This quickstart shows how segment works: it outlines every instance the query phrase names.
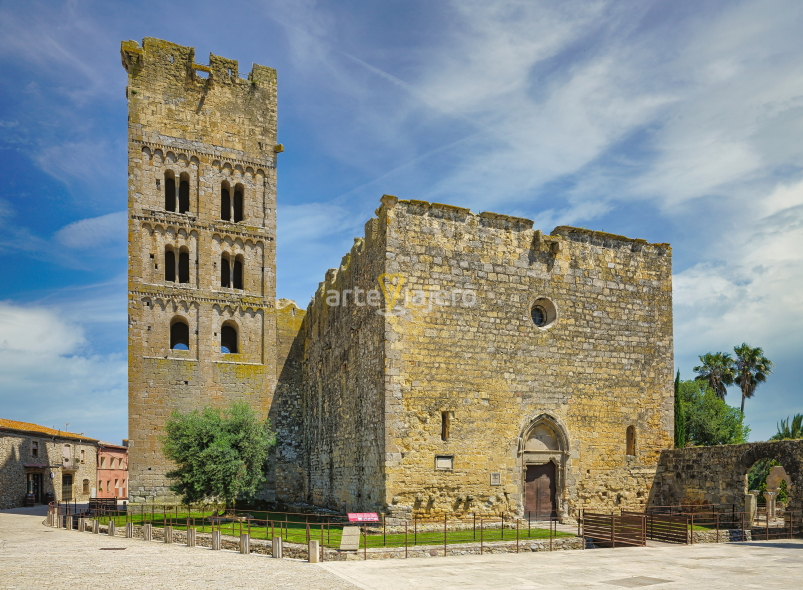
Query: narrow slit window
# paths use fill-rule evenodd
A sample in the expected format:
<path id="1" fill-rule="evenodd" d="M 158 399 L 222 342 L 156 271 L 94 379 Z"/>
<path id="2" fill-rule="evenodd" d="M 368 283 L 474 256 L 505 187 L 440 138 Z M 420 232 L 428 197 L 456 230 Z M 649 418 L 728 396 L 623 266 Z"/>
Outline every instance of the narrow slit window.
<path id="1" fill-rule="evenodd" d="M 243 190 L 242 185 L 237 185 L 234 192 L 233 209 L 233 222 L 239 222 L 244 219 L 243 210 Z"/>
<path id="2" fill-rule="evenodd" d="M 221 219 L 227 221 L 231 220 L 231 201 L 230 194 L 228 186 L 224 185 L 221 189 Z"/>
<path id="3" fill-rule="evenodd" d="M 233 287 L 240 290 L 244 289 L 243 284 L 243 264 L 242 260 L 238 258 L 234 260 L 233 277 Z"/>
<path id="4" fill-rule="evenodd" d="M 441 424 L 441 437 L 442 441 L 448 441 L 450 432 L 450 413 L 446 411 L 440 413 L 442 419 Z"/>
<path id="5" fill-rule="evenodd" d="M 221 260 L 221 287 L 229 287 L 230 285 L 231 274 L 230 263 L 228 258 L 223 257 Z"/>
<path id="6" fill-rule="evenodd" d="M 166 173 L 165 178 L 165 210 L 170 211 L 176 211 L 176 191 L 175 178 L 169 175 L 171 173 Z"/>
<path id="7" fill-rule="evenodd" d="M 181 173 L 179 188 L 178 211 L 180 213 L 186 213 L 190 208 L 190 194 L 189 175 L 186 173 Z"/>
<path id="8" fill-rule="evenodd" d="M 631 425 L 627 427 L 626 434 L 626 454 L 629 456 L 635 456 L 636 452 L 635 427 Z"/>
<path id="9" fill-rule="evenodd" d="M 188 324 L 181 320 L 177 320 L 171 325 L 170 334 L 170 348 L 176 350 L 189 350 L 189 328 Z"/>
<path id="10" fill-rule="evenodd" d="M 221 352 L 225 354 L 234 354 L 238 352 L 237 333 L 236 329 L 232 326 L 228 325 L 224 325 L 221 330 Z"/>
<path id="11" fill-rule="evenodd" d="M 171 250 L 165 250 L 165 263 L 164 267 L 165 279 L 166 282 L 175 282 L 176 275 L 175 277 L 176 266 L 175 253 Z"/>
<path id="12" fill-rule="evenodd" d="M 179 262 L 178 266 L 179 282 L 182 283 L 189 283 L 190 281 L 189 274 L 190 276 L 189 263 L 189 256 L 188 252 L 181 252 L 179 255 Z"/>

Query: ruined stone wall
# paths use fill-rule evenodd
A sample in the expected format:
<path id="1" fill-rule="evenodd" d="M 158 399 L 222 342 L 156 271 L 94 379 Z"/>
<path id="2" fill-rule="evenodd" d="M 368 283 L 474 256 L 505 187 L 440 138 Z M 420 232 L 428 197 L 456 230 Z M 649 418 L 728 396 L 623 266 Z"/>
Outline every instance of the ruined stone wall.
<path id="1" fill-rule="evenodd" d="M 329 270 L 308 308 L 300 332 L 303 344 L 303 374 L 300 398 L 301 429 L 298 437 L 303 447 L 303 501 L 338 510 L 379 510 L 385 502 L 383 470 L 384 457 L 385 353 L 385 321 L 377 305 L 366 305 L 366 297 L 379 298 L 378 278 L 384 271 L 386 254 L 385 229 L 380 220 L 372 219 L 365 225 L 365 239 L 356 239 L 351 251 L 342 259 L 339 268 Z M 337 303 L 327 299 L 333 292 L 339 294 Z"/>
<path id="2" fill-rule="evenodd" d="M 187 411 L 208 405 L 227 406 L 235 399 L 247 400 L 262 416 L 267 416 L 276 382 L 275 234 L 276 179 L 276 72 L 255 64 L 246 79 L 240 76 L 237 62 L 212 55 L 208 66 L 195 63 L 194 49 L 146 37 L 141 47 L 134 41 L 122 42 L 122 63 L 128 73 L 129 131 L 129 382 L 130 496 L 133 501 L 170 499 L 164 474 L 171 468 L 162 455 L 160 441 L 165 421 L 174 410 Z M 188 282 L 165 280 L 166 250 L 189 256 Z M 222 286 L 221 273 L 224 256 L 233 267 L 237 260 L 243 264 L 243 289 Z M 189 324 L 189 350 L 170 349 L 170 327 L 178 320 Z M 235 326 L 238 334 L 238 353 L 222 354 L 220 339 L 222 324 Z M 242 219 L 235 223 L 231 201 L 224 215 L 221 194 L 225 186 L 233 201 L 235 190 L 243 194 Z M 166 195 L 169 179 L 175 179 L 176 210 L 169 210 Z M 186 182 L 186 195 L 180 188 Z"/>
<path id="3" fill-rule="evenodd" d="M 650 499 L 651 505 L 690 504 L 735 504 L 739 507 L 743 506 L 745 494 L 749 492 L 747 488 L 747 474 L 756 461 L 766 458 L 775 459 L 782 465 L 792 481 L 789 491 L 789 508 L 795 510 L 803 509 L 803 440 L 777 441 L 664 450 L 661 455 Z"/>
<path id="4" fill-rule="evenodd" d="M 532 221 L 488 213 L 474 214 L 463 208 L 386 197 L 379 218 L 387 224 L 387 271 L 403 277 L 405 294 L 397 315 L 387 316 L 385 439 L 386 501 L 391 511 L 431 514 L 467 511 L 492 513 L 521 512 L 524 501 L 524 469 L 528 461 L 548 458 L 557 465 L 558 513 L 569 518 L 577 507 L 604 509 L 645 504 L 661 449 L 672 446 L 673 402 L 672 379 L 673 357 L 670 247 L 598 232 L 561 226 L 548 237 L 532 229 Z M 532 307 L 539 298 L 554 306 L 551 324 L 538 328 L 531 318 Z M 547 425 L 552 447 L 527 448 L 534 424 Z M 627 427 L 635 427 L 635 455 L 625 453 Z M 441 440 L 443 413 L 450 417 L 448 440 Z M 463 293 L 475 293 L 476 304 L 467 305 Z M 426 300 L 415 302 L 419 290 Z"/>
<path id="5" fill-rule="evenodd" d="M 303 422 L 301 393 L 303 376 L 302 367 L 304 349 L 303 338 L 300 332 L 306 312 L 298 308 L 294 302 L 281 299 L 277 303 L 277 371 L 278 379 L 269 416 L 271 423 L 277 434 L 277 443 L 272 455 L 267 488 L 269 492 L 266 499 L 273 500 L 280 499 L 287 502 L 302 502 L 306 500 L 303 492 L 306 480 L 306 475 L 303 466 L 304 447 L 303 440 Z"/>
<path id="6" fill-rule="evenodd" d="M 73 474 L 72 498 L 79 502 L 86 502 L 97 482 L 96 472 L 97 448 L 96 443 L 73 439 L 31 434 L 2 432 L 0 436 L 0 509 L 8 509 L 22 506 L 27 490 L 26 485 L 26 473 L 42 473 L 42 494 L 52 492 L 57 500 L 63 500 L 66 496 L 62 484 L 62 473 Z M 64 461 L 64 444 L 71 445 L 72 460 L 68 463 Z M 32 449 L 32 441 L 38 442 L 38 453 L 34 456 Z M 86 478 L 89 483 L 88 492 L 84 493 L 83 482 Z M 50 477 L 52 471 L 54 478 Z"/>

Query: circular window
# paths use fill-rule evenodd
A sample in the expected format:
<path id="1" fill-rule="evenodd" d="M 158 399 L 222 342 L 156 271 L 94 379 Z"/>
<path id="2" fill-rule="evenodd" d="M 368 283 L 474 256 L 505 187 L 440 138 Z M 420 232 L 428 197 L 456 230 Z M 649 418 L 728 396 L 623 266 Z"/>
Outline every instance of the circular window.
<path id="1" fill-rule="evenodd" d="M 547 315 L 546 311 L 543 307 L 539 305 L 534 305 L 531 311 L 531 315 L 532 319 L 536 326 L 542 327 L 546 324 L 547 320 Z"/>
<path id="2" fill-rule="evenodd" d="M 554 304 L 548 299 L 544 298 L 540 298 L 535 300 L 531 308 L 531 318 L 536 327 L 541 328 L 548 328 L 553 324 L 557 317 L 557 310 Z"/>

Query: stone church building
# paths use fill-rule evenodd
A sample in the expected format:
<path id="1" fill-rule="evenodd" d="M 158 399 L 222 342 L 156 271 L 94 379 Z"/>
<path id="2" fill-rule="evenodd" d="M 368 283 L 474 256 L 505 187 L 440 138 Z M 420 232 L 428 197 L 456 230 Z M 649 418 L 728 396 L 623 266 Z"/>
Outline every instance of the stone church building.
<path id="1" fill-rule="evenodd" d="M 277 72 L 255 64 L 247 77 L 240 75 L 237 62 L 211 55 L 209 66 L 195 63 L 194 49 L 147 37 L 142 43 L 122 42 L 122 59 L 129 76 L 129 465 L 131 500 L 159 501 L 170 497 L 159 437 L 169 413 L 245 399 L 274 425 L 279 438 L 270 473 L 266 497 L 352 511 L 375 510 L 397 515 L 477 512 L 568 516 L 577 508 L 637 507 L 647 502 L 661 451 L 673 445 L 673 368 L 671 248 L 667 245 L 566 226 L 545 235 L 526 219 L 386 195 L 349 253 L 327 274 L 306 310 L 276 296 L 276 167 L 281 144 L 277 143 Z"/>

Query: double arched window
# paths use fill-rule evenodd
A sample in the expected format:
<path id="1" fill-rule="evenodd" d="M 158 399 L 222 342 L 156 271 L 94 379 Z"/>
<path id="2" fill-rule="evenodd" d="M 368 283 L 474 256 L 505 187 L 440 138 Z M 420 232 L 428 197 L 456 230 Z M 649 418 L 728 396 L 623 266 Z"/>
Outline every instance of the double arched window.
<path id="1" fill-rule="evenodd" d="M 171 246 L 167 246 L 165 252 L 164 273 L 166 282 L 176 282 L 176 276 L 179 283 L 190 283 L 190 274 L 189 253 L 187 249 L 183 247 L 180 250 L 177 258 L 175 252 Z"/>
<path id="2" fill-rule="evenodd" d="M 189 326 L 183 318 L 175 318 L 171 324 L 170 329 L 170 348 L 174 350 L 189 350 Z"/>
<path id="3" fill-rule="evenodd" d="M 233 258 L 227 254 L 223 254 L 221 258 L 221 287 L 231 287 L 235 289 L 244 289 L 244 260 L 242 255 L 238 255 Z"/>
<path id="4" fill-rule="evenodd" d="M 180 174 L 178 185 L 178 195 L 177 192 L 177 184 L 174 172 L 168 169 L 165 173 L 165 210 L 173 212 L 186 213 L 190 207 L 190 197 L 189 174 L 185 172 Z"/>
<path id="5" fill-rule="evenodd" d="M 243 184 L 237 183 L 232 191 L 229 181 L 224 181 L 221 186 L 221 219 L 226 221 L 241 222 L 244 218 L 244 189 Z"/>

